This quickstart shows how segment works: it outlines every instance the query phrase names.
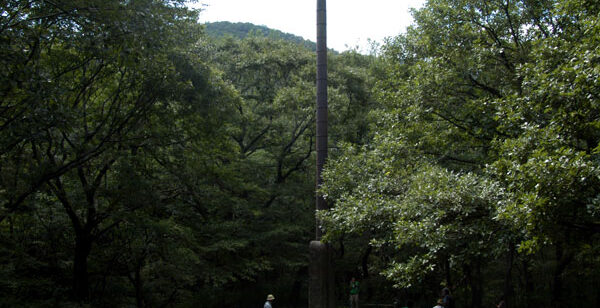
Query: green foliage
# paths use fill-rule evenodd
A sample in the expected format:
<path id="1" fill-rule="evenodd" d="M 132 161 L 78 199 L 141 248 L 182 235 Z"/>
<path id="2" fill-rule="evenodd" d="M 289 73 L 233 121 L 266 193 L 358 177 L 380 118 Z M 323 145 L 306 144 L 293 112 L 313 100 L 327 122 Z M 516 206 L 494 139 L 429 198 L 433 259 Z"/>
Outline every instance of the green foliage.
<path id="1" fill-rule="evenodd" d="M 304 296 L 307 255 L 306 244 L 310 240 L 314 224 L 314 205 L 313 178 L 314 162 L 315 64 L 314 55 L 308 50 L 282 40 L 258 36 L 251 36 L 241 40 L 226 38 L 216 40 L 206 53 L 226 80 L 230 81 L 241 98 L 235 102 L 236 112 L 232 114 L 234 121 L 229 131 L 229 140 L 235 144 L 233 151 L 237 156 L 232 157 L 221 166 L 224 183 L 218 185 L 231 193 L 235 207 L 233 219 L 224 217 L 230 225 L 218 221 L 212 234 L 222 234 L 224 243 L 238 245 L 227 254 L 230 272 L 218 274 L 221 278 L 233 275 L 223 287 L 227 290 L 244 290 L 234 296 L 228 295 L 227 302 L 236 303 L 249 296 L 256 301 L 264 300 L 259 294 L 277 291 L 283 295 L 280 303 L 294 305 L 294 300 L 286 303 L 285 294 L 290 298 L 300 298 Z M 365 87 L 368 61 L 361 61 L 359 55 L 333 56 L 332 82 L 330 86 L 330 106 L 343 116 L 332 121 L 342 131 L 335 139 L 352 138 L 359 141 L 367 132 L 354 129 L 363 124 L 361 111 L 369 106 L 368 91 Z M 207 295 L 217 300 L 222 293 Z M 293 286 L 289 289 L 281 288 L 284 283 Z M 249 282 L 256 283 L 256 287 L 248 287 Z M 225 228 L 237 230 L 230 234 Z"/>
<path id="2" fill-rule="evenodd" d="M 166 208 L 182 206 L 172 197 L 181 185 L 162 185 L 171 158 L 185 154 L 186 145 L 202 147 L 208 144 L 225 153 L 227 145 L 213 141 L 222 139 L 233 93 L 193 52 L 201 29 L 195 22 L 196 14 L 184 8 L 182 1 L 156 1 L 34 2 L 16 1 L 3 4 L 2 47 L 4 70 L 2 74 L 2 147 L 2 239 L 9 247 L 2 256 L 3 261 L 17 266 L 7 268 L 6 276 L 12 279 L 1 290 L 9 300 L 66 302 L 66 298 L 103 305 L 128 305 L 128 289 L 138 306 L 158 306 L 181 301 L 185 296 L 179 292 L 196 284 L 197 276 L 189 270 L 201 261 L 190 249 L 189 226 L 177 223 Z M 26 242 L 15 241 L 15 237 L 25 237 Z"/>
<path id="3" fill-rule="evenodd" d="M 266 293 L 276 293 L 281 305 L 295 306 L 305 300 L 307 275 L 307 245 L 314 231 L 315 56 L 305 42 L 269 29 L 245 24 L 197 24 L 197 12 L 186 9 L 184 1 L 12 1 L 3 1 L 0 28 L 0 180 L 0 271 L 5 278 L 0 285 L 0 306 L 237 306 L 241 303 L 261 303 Z M 365 56 L 355 52 L 329 53 L 329 156 L 322 190 L 332 208 L 317 215 L 334 250 L 339 293 L 345 294 L 346 278 L 362 275 L 366 299 L 387 302 L 396 296 L 429 305 L 440 286 L 451 286 L 460 305 L 477 308 L 493 304 L 502 293 L 513 307 L 554 306 L 584 306 L 597 301 L 598 235 L 600 229 L 599 156 L 600 8 L 591 1 L 432 0 L 414 13 L 415 25 L 383 46 L 379 56 Z M 401 291 L 390 290 L 386 278 Z"/>
<path id="4" fill-rule="evenodd" d="M 574 238 L 564 238 L 565 232 L 592 232 L 598 222 L 595 207 L 599 177 L 597 151 L 599 139 L 598 130 L 598 91 L 596 86 L 600 72 L 598 66 L 598 26 L 594 16 L 599 13 L 592 11 L 585 13 L 584 4 L 571 0 L 558 8 L 557 13 L 562 22 L 561 28 L 564 32 L 559 35 L 539 41 L 532 51 L 534 61 L 521 67 L 519 72 L 523 82 L 523 93 L 518 96 L 512 96 L 504 101 L 498 116 L 502 121 L 503 129 L 513 134 L 514 138 L 507 138 L 498 143 L 501 158 L 493 166 L 493 172 L 505 181 L 508 188 L 513 191 L 517 199 L 509 206 L 502 209 L 504 217 L 510 217 L 519 228 L 527 228 L 532 241 L 571 242 Z"/>
<path id="5" fill-rule="evenodd" d="M 266 293 L 277 293 L 281 304 L 305 299 L 307 246 L 314 229 L 313 143 L 315 58 L 310 50 L 272 35 L 217 39 L 206 36 L 196 22 L 197 12 L 186 10 L 184 1 L 114 1 L 4 1 L 0 29 L 1 79 L 0 150 L 0 259 L 5 280 L 0 286 L 0 305 L 63 306 L 73 305 L 158 307 L 235 305 L 245 301 L 262 302 Z M 332 121 L 340 132 L 334 139 L 364 142 L 367 131 L 362 115 L 370 106 L 368 67 L 371 59 L 349 52 L 332 58 L 332 108 L 342 116 Z"/>
<path id="6" fill-rule="evenodd" d="M 400 287 L 415 291 L 442 284 L 455 289 L 459 303 L 473 307 L 487 305 L 495 299 L 482 296 L 486 293 L 504 294 L 513 306 L 579 304 L 592 303 L 594 290 L 583 288 L 576 300 L 567 282 L 575 278 L 574 273 L 595 260 L 584 254 L 597 247 L 598 233 L 598 109 L 598 6 L 585 1 L 468 1 L 440 0 L 428 2 L 422 9 L 414 11 L 415 24 L 404 34 L 389 41 L 382 49 L 381 65 L 374 73 L 377 78 L 374 94 L 380 108 L 370 112 L 369 122 L 374 133 L 365 146 L 344 144 L 341 153 L 328 163 L 323 191 L 336 207 L 320 214 L 331 242 L 346 239 L 348 234 L 366 234 L 370 244 L 379 251 L 378 270 Z M 549 282 L 550 289 L 534 289 L 532 285 Z M 486 277 L 491 272 L 504 278 Z M 551 292 L 552 296 L 542 297 L 543 292 Z"/>
<path id="7" fill-rule="evenodd" d="M 281 39 L 285 41 L 292 42 L 312 51 L 316 51 L 316 43 L 306 40 L 301 37 L 291 34 L 282 32 L 278 30 L 272 29 L 265 26 L 260 26 L 249 23 L 233 23 L 225 21 L 218 22 L 212 22 L 204 24 L 207 35 L 216 38 L 223 38 L 229 36 L 242 40 L 250 36 L 263 36 L 273 38 Z"/>

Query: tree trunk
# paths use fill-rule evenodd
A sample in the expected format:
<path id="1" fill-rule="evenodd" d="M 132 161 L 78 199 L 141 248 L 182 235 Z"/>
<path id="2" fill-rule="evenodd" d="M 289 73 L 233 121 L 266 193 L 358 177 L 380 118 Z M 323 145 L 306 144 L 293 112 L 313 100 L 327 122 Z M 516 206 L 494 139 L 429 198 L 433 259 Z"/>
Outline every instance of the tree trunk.
<path id="1" fill-rule="evenodd" d="M 470 266 L 466 266 L 465 271 L 467 278 L 471 291 L 471 308 L 482 308 L 482 286 L 481 267 L 480 263 L 481 262 L 477 261 Z"/>
<path id="2" fill-rule="evenodd" d="M 512 271 L 514 262 L 515 248 L 515 244 L 511 242 L 509 246 L 507 257 L 506 274 L 505 272 L 504 290 L 503 295 L 505 302 L 507 308 L 512 307 L 514 302 L 513 299 L 514 290 L 512 282 Z"/>
<path id="3" fill-rule="evenodd" d="M 529 258 L 525 258 L 522 263 L 524 279 L 524 293 L 526 308 L 532 308 L 537 306 L 533 303 L 534 284 L 533 279 L 533 277 L 531 271 L 529 267 Z"/>
<path id="4" fill-rule="evenodd" d="M 572 259 L 572 253 L 565 253 L 563 246 L 560 243 L 556 245 L 556 260 L 557 264 L 554 271 L 553 277 L 552 292 L 552 297 L 551 295 L 552 302 L 550 306 L 556 308 L 563 307 L 563 285 L 562 276 L 566 268 L 570 263 Z"/>
<path id="5" fill-rule="evenodd" d="M 294 299 L 300 299 L 301 295 L 300 295 L 303 283 L 306 279 L 305 277 L 307 273 L 307 269 L 306 267 L 302 267 L 296 272 L 296 276 L 293 283 L 291 291 L 291 298 Z M 297 308 L 300 304 L 299 300 L 294 300 L 292 304 L 292 308 Z"/>
<path id="6" fill-rule="evenodd" d="M 141 277 L 141 265 L 138 265 L 135 271 L 134 282 L 136 297 L 136 303 L 138 308 L 143 308 L 145 307 L 144 302 L 143 289 L 143 285 Z"/>
<path id="7" fill-rule="evenodd" d="M 369 257 L 372 251 L 372 246 L 370 245 L 368 245 L 366 250 L 363 255 L 362 253 L 361 259 L 361 263 L 363 278 L 367 278 L 369 277 L 368 262 Z"/>
<path id="8" fill-rule="evenodd" d="M 75 298 L 80 301 L 86 301 L 90 299 L 89 275 L 87 263 L 89 255 L 91 251 L 92 241 L 91 235 L 87 233 L 77 233 L 76 237 L 74 263 L 73 289 Z"/>
<path id="9" fill-rule="evenodd" d="M 596 301 L 595 307 L 600 307 L 600 292 L 597 291 L 595 297 L 595 303 Z M 597 286 L 600 285 L 600 283 L 596 283 Z M 595 289 L 598 290 L 598 288 Z M 596 279 L 598 279 L 597 277 Z"/>
<path id="10" fill-rule="evenodd" d="M 362 278 L 365 279 L 369 277 L 370 275 L 368 268 L 368 260 L 370 255 L 372 251 L 372 246 L 368 245 L 366 250 L 365 251 L 361 256 L 361 260 Z M 369 301 L 373 299 L 374 291 L 372 284 L 366 284 L 366 300 Z"/>
<path id="11" fill-rule="evenodd" d="M 483 277 L 481 269 L 481 266 L 482 262 L 478 260 L 475 269 L 476 273 L 475 277 L 476 277 L 475 281 L 474 286 L 476 286 L 476 290 L 474 293 L 475 297 L 473 299 L 473 307 L 476 308 L 481 308 L 483 307 L 482 303 L 483 293 Z"/>
<path id="12" fill-rule="evenodd" d="M 445 255 L 444 258 L 444 266 L 445 274 L 446 286 L 451 289 L 452 289 L 451 270 L 450 261 L 450 257 L 447 255 Z"/>

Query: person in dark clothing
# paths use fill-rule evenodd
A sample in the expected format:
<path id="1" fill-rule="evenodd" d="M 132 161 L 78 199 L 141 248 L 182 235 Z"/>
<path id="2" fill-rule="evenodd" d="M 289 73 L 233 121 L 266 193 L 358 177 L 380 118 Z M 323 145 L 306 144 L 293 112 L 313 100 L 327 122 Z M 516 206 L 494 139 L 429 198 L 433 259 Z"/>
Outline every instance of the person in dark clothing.
<path id="1" fill-rule="evenodd" d="M 447 287 L 442 290 L 442 304 L 444 308 L 455 308 L 454 301 L 453 297 L 451 296 L 449 288 L 448 289 Z"/>

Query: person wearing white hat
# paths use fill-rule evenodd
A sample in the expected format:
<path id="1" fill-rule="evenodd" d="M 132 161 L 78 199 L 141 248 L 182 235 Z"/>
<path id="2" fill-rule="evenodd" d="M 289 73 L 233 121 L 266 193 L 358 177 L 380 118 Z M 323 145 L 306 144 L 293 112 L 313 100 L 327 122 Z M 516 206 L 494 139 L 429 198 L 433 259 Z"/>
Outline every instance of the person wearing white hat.
<path id="1" fill-rule="evenodd" d="M 275 300 L 275 297 L 271 294 L 270 293 L 267 297 L 267 301 L 265 303 L 263 308 L 272 308 L 272 304 L 271 306 L 273 300 Z"/>

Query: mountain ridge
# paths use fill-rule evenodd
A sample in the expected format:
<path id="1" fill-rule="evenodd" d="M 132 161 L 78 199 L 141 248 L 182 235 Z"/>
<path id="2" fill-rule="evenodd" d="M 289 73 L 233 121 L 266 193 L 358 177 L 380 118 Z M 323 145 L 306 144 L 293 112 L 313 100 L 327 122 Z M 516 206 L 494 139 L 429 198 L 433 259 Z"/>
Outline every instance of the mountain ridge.
<path id="1" fill-rule="evenodd" d="M 227 36 L 231 36 L 235 38 L 242 39 L 250 35 L 271 36 L 275 37 L 301 45 L 313 51 L 316 51 L 316 43 L 296 35 L 273 29 L 263 25 L 257 25 L 246 22 L 236 22 L 221 21 L 217 22 L 212 22 L 204 23 L 205 29 L 207 34 L 212 37 L 219 38 Z"/>

